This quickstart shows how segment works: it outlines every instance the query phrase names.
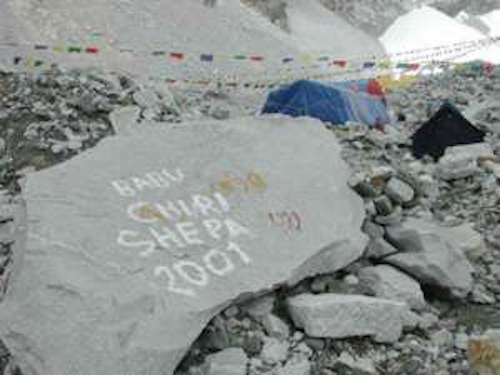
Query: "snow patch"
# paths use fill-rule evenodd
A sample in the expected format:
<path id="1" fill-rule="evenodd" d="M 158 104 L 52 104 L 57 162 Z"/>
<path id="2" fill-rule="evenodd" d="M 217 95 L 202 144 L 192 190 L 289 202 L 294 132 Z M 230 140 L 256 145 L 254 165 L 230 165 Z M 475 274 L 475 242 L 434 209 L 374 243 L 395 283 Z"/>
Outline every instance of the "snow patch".
<path id="1" fill-rule="evenodd" d="M 464 24 L 429 6 L 422 6 L 398 18 L 388 29 L 380 39 L 388 54 L 417 49 L 429 49 L 441 46 L 484 39 L 489 36 L 469 26 Z M 496 45 L 489 45 L 470 52 L 464 51 L 443 54 L 442 56 L 434 56 L 433 60 L 447 60 L 455 62 L 465 62 L 479 59 L 493 63 L 500 63 L 500 47 Z M 412 58 L 418 61 L 424 61 L 426 52 L 413 55 L 399 56 L 394 57 L 395 60 L 408 60 Z"/>

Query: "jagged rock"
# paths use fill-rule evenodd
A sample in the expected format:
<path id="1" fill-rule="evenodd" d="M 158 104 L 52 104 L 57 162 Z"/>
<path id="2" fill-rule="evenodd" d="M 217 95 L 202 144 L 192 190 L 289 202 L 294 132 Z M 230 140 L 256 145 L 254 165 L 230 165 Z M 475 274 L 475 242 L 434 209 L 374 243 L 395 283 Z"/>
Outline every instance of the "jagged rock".
<path id="1" fill-rule="evenodd" d="M 438 331 L 431 334 L 430 338 L 433 344 L 442 348 L 448 348 L 452 347 L 454 340 L 453 334 L 447 330 L 446 329 L 442 329 Z"/>
<path id="2" fill-rule="evenodd" d="M 363 219 L 362 201 L 346 186 L 350 172 L 340 157 L 340 147 L 318 121 L 274 117 L 202 122 L 161 130 L 149 130 L 137 135 L 109 137 L 87 152 L 55 167 L 26 176 L 25 194 L 29 207 L 29 235 L 22 270 L 11 284 L 0 311 L 1 335 L 23 370 L 28 369 L 33 374 L 79 375 L 108 373 L 126 375 L 171 373 L 210 320 L 225 309 L 239 296 L 252 297 L 281 284 L 294 284 L 303 278 L 338 271 L 359 258 L 364 250 L 365 238 L 360 229 Z M 30 351 L 24 350 L 26 341 L 30 343 Z M 296 159 L 298 149 L 302 156 Z"/>
<path id="3" fill-rule="evenodd" d="M 269 314 L 262 319 L 262 324 L 268 335 L 277 339 L 284 340 L 289 337 L 290 333 L 290 329 L 286 323 L 278 317 L 273 314 Z"/>
<path id="4" fill-rule="evenodd" d="M 288 308 L 290 315 L 296 326 L 304 329 L 308 336 L 319 338 L 344 338 L 358 336 L 373 336 L 376 341 L 389 343 L 397 341 L 401 334 L 403 328 L 408 322 L 408 307 L 405 303 L 357 295 L 323 294 L 317 295 L 305 294 L 288 299 Z"/>
<path id="5" fill-rule="evenodd" d="M 385 193 L 394 201 L 399 204 L 407 203 L 413 200 L 415 196 L 415 192 L 413 188 L 408 184 L 400 179 L 393 176 L 388 182 L 385 189 Z"/>
<path id="6" fill-rule="evenodd" d="M 277 295 L 273 292 L 254 299 L 240 306 L 243 312 L 247 314 L 257 321 L 262 321 L 262 319 L 272 313 Z"/>
<path id="7" fill-rule="evenodd" d="M 325 340 L 324 339 L 316 338 L 306 338 L 304 343 L 314 351 L 318 352 L 323 350 L 325 348 L 326 344 Z"/>
<path id="8" fill-rule="evenodd" d="M 494 175 L 496 179 L 500 179 L 500 163 L 489 160 L 487 160 L 482 163 L 482 164 L 485 169 L 490 172 Z"/>
<path id="9" fill-rule="evenodd" d="M 384 227 L 373 222 L 371 220 L 365 219 L 365 220 L 362 227 L 362 231 L 366 234 L 371 238 L 375 238 L 374 239 L 383 237 L 385 233 L 385 231 Z"/>
<path id="10" fill-rule="evenodd" d="M 18 223 L 14 224 L 15 223 L 11 221 L 1 224 L 0 225 L 0 244 L 5 245 L 10 245 L 15 241 L 16 229 L 16 225 L 18 225 Z"/>
<path id="11" fill-rule="evenodd" d="M 420 223 L 414 219 L 412 227 L 407 224 L 387 227 L 387 237 L 392 244 L 402 252 L 383 259 L 386 262 L 392 264 L 408 273 L 422 283 L 438 286 L 449 290 L 458 297 L 465 297 L 472 289 L 472 278 L 473 268 L 463 253 L 447 242 L 439 227 L 430 228 L 426 225 L 414 225 Z"/>
<path id="12" fill-rule="evenodd" d="M 0 138 L 0 156 L 3 156 L 4 152 L 5 153 L 7 145 L 5 140 L 2 138 Z"/>
<path id="13" fill-rule="evenodd" d="M 264 363 L 273 364 L 280 363 L 286 359 L 288 354 L 289 346 L 286 341 L 282 341 L 278 339 L 274 338 L 264 337 L 264 343 L 260 357 Z"/>
<path id="14" fill-rule="evenodd" d="M 209 355 L 207 358 L 209 365 L 208 375 L 246 375 L 247 361 L 247 357 L 245 353 L 242 349 L 238 348 L 229 348 L 215 354 Z"/>
<path id="15" fill-rule="evenodd" d="M 361 270 L 358 275 L 362 286 L 372 293 L 377 297 L 407 303 L 410 308 L 417 310 L 423 310 L 426 306 L 424 296 L 419 284 L 412 278 L 390 266 L 384 265 L 379 265 L 374 267 L 368 267 Z"/>
<path id="16" fill-rule="evenodd" d="M 378 373 L 372 360 L 368 358 L 364 357 L 354 357 L 350 354 L 344 350 L 341 354 L 337 360 L 335 367 L 340 371 L 344 372 L 348 371 L 354 375 L 373 375 Z"/>
<path id="17" fill-rule="evenodd" d="M 348 182 L 350 187 L 355 191 L 362 197 L 367 198 L 375 198 L 378 194 L 377 190 L 373 186 L 373 185 L 366 181 L 366 174 L 359 173 L 351 176 Z"/>
<path id="18" fill-rule="evenodd" d="M 409 228 L 416 228 L 428 232 L 437 232 L 446 242 L 450 243 L 452 247 L 458 249 L 472 258 L 476 258 L 482 255 L 486 250 L 483 238 L 480 233 L 475 230 L 470 223 L 466 222 L 458 225 L 450 226 L 445 226 L 436 221 L 410 218 L 405 221 L 405 226 Z"/>
<path id="19" fill-rule="evenodd" d="M 134 100 L 137 105 L 143 108 L 149 108 L 154 107 L 159 105 L 160 99 L 157 93 L 153 89 L 147 88 L 143 88 L 137 91 L 132 95 Z"/>
<path id="20" fill-rule="evenodd" d="M 380 259 L 393 254 L 395 254 L 399 251 L 395 247 L 382 238 L 376 238 L 371 240 L 370 240 L 368 244 L 367 251 L 365 254 L 366 257 L 374 259 Z"/>
<path id="21" fill-rule="evenodd" d="M 485 286 L 481 284 L 476 284 L 473 289 L 472 291 L 472 295 L 471 297 L 473 302 L 480 304 L 491 305 L 495 303 L 496 301 L 494 296 L 488 293 L 488 292 Z"/>
<path id="22" fill-rule="evenodd" d="M 459 349 L 464 351 L 467 350 L 468 345 L 469 337 L 466 333 L 457 333 L 454 338 L 454 346 Z"/>
<path id="23" fill-rule="evenodd" d="M 386 226 L 391 225 L 395 225 L 401 222 L 402 218 L 403 211 L 401 207 L 402 206 L 396 206 L 394 211 L 390 214 L 385 216 L 381 215 L 376 216 L 375 218 L 375 222 L 381 225 Z"/>
<path id="24" fill-rule="evenodd" d="M 217 106 L 210 110 L 209 115 L 215 119 L 220 120 L 225 120 L 229 119 L 231 115 L 230 110 Z"/>
<path id="25" fill-rule="evenodd" d="M 349 274 L 345 276 L 342 281 L 347 285 L 350 286 L 356 286 L 360 284 L 360 280 L 356 276 L 352 274 Z"/>
<path id="26" fill-rule="evenodd" d="M 129 106 L 125 107 L 120 107 L 111 112 L 109 116 L 110 121 L 114 130 L 116 134 L 121 135 L 128 135 L 135 130 L 137 130 L 139 118 L 141 110 L 139 106 Z"/>
<path id="27" fill-rule="evenodd" d="M 288 360 L 285 366 L 281 367 L 277 370 L 277 375 L 311 375 L 311 363 L 308 359 L 303 357 L 300 357 L 297 359 Z"/>
<path id="28" fill-rule="evenodd" d="M 475 143 L 477 144 L 464 145 L 449 147 L 446 149 L 445 154 L 439 161 L 437 171 L 439 177 L 445 180 L 453 180 L 468 177 L 479 172 L 478 159 L 483 158 L 493 157 L 493 153 L 490 145 L 486 143 Z"/>
<path id="29" fill-rule="evenodd" d="M 373 202 L 374 202 L 376 209 L 378 214 L 382 216 L 386 216 L 390 215 L 393 211 L 393 206 L 390 200 L 387 196 L 383 195 L 382 196 L 375 198 Z"/>

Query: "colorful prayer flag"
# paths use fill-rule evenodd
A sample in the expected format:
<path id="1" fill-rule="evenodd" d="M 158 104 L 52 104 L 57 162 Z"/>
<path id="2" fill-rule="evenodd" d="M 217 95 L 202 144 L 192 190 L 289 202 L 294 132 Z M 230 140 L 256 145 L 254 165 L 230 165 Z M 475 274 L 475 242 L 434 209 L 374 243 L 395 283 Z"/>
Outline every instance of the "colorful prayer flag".
<path id="1" fill-rule="evenodd" d="M 164 51 L 153 51 L 152 54 L 154 56 L 163 56 L 167 53 Z"/>
<path id="2" fill-rule="evenodd" d="M 175 52 L 171 52 L 169 55 L 171 59 L 176 60 L 183 60 L 184 58 L 184 53 Z"/>
<path id="3" fill-rule="evenodd" d="M 334 60 L 332 64 L 343 68 L 347 66 L 347 61 L 345 60 Z"/>
<path id="4" fill-rule="evenodd" d="M 201 54 L 200 57 L 200 61 L 205 62 L 213 62 L 214 58 L 215 57 L 211 54 Z"/>
<path id="5" fill-rule="evenodd" d="M 260 56 L 250 56 L 250 60 L 253 61 L 263 61 L 264 59 L 264 57 Z"/>
<path id="6" fill-rule="evenodd" d="M 283 58 L 282 61 L 284 63 L 289 63 L 295 60 L 293 59 L 295 58 L 289 57 L 285 57 L 287 58 Z"/>
<path id="7" fill-rule="evenodd" d="M 67 51 L 70 53 L 80 53 L 82 52 L 82 48 L 81 47 L 71 46 L 69 47 L 68 47 Z"/>
<path id="8" fill-rule="evenodd" d="M 99 53 L 99 49 L 96 47 L 87 47 L 85 50 L 86 53 L 89 54 L 95 54 Z"/>
<path id="9" fill-rule="evenodd" d="M 244 55 L 236 55 L 232 57 L 236 60 L 246 60 L 247 57 Z"/>
<path id="10" fill-rule="evenodd" d="M 35 45 L 34 48 L 36 50 L 47 50 L 49 47 L 46 45 Z"/>

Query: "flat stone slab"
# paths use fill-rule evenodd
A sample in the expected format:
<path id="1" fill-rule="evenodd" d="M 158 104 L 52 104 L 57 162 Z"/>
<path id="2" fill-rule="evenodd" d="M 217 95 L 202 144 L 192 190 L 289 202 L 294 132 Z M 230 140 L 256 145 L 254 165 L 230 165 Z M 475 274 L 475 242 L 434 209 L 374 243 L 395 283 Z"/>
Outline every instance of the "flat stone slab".
<path id="1" fill-rule="evenodd" d="M 384 258 L 384 261 L 395 266 L 410 275 L 422 284 L 437 286 L 449 290 L 455 297 L 464 298 L 472 290 L 474 269 L 462 250 L 470 246 L 471 239 L 463 240 L 461 245 L 456 241 L 463 236 L 451 233 L 449 228 L 440 226 L 436 223 L 423 220 L 411 219 L 400 225 L 392 226 L 387 228 L 387 236 L 389 241 L 402 252 Z"/>
<path id="2" fill-rule="evenodd" d="M 237 119 L 225 122 L 204 122 L 128 136 L 117 136 L 103 140 L 97 147 L 53 168 L 28 175 L 25 186 L 28 221 L 28 235 L 23 265 L 0 307 L 0 336 L 6 343 L 25 375 L 86 375 L 91 374 L 158 375 L 172 374 L 190 346 L 212 317 L 238 298 L 249 297 L 283 283 L 291 283 L 313 274 L 338 270 L 361 256 L 366 241 L 360 230 L 364 214 L 362 202 L 347 186 L 349 171 L 340 156 L 340 147 L 331 133 L 315 120 L 275 117 Z"/>
<path id="3" fill-rule="evenodd" d="M 426 306 L 424 295 L 418 282 L 409 276 L 390 266 L 381 264 L 376 266 L 363 268 L 358 274 L 360 281 L 363 286 L 377 297 L 406 303 L 411 308 L 418 311 L 423 310 Z"/>
<path id="4" fill-rule="evenodd" d="M 409 323 L 410 312 L 407 303 L 358 295 L 328 294 L 302 294 L 288 299 L 288 309 L 295 326 L 303 328 L 308 336 L 319 338 L 345 338 L 361 336 L 373 336 L 375 341 L 385 343 L 393 343 L 398 340 L 403 330 Z"/>

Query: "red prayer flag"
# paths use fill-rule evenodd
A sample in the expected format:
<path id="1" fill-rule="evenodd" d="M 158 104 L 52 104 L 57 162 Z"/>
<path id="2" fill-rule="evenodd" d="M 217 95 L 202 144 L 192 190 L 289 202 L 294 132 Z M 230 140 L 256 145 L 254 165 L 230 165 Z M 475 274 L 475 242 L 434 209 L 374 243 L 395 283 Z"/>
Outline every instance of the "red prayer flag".
<path id="1" fill-rule="evenodd" d="M 170 58 L 177 60 L 181 60 L 184 59 L 184 53 L 173 52 L 171 53 L 170 54 Z"/>
<path id="2" fill-rule="evenodd" d="M 264 57 L 260 56 L 250 56 L 250 60 L 253 61 L 263 61 L 264 59 Z"/>
<path id="3" fill-rule="evenodd" d="M 100 50 L 96 47 L 87 47 L 85 51 L 86 53 L 91 54 L 97 54 L 99 51 Z"/>
<path id="4" fill-rule="evenodd" d="M 345 67 L 347 65 L 347 61 L 345 60 L 334 60 L 332 64 L 335 65 L 342 67 Z"/>

